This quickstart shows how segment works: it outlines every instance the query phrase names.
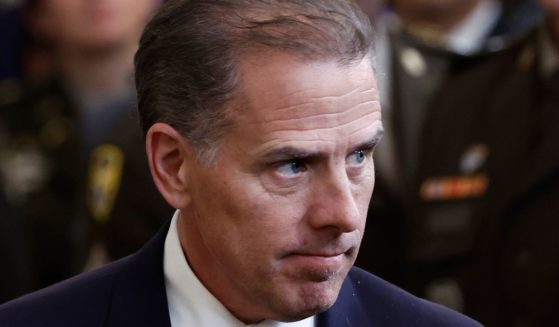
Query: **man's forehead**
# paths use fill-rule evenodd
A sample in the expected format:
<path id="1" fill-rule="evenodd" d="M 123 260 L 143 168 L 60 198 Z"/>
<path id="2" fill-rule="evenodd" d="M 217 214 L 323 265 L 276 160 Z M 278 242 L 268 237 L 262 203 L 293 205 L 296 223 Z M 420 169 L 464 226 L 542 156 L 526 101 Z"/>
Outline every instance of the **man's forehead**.
<path id="1" fill-rule="evenodd" d="M 263 114 L 270 118 L 276 115 L 287 116 L 294 118 L 303 118 L 306 114 L 306 109 L 312 109 L 313 105 L 336 103 L 350 107 L 357 105 L 362 102 L 378 101 L 378 93 L 371 63 L 368 57 L 349 65 L 343 65 L 334 60 L 318 61 L 302 60 L 291 55 L 279 52 L 273 52 L 266 56 L 250 57 L 240 62 L 239 68 L 241 95 L 243 106 L 254 110 L 250 116 Z M 336 109 L 335 106 L 322 106 L 326 109 Z"/>
<path id="2" fill-rule="evenodd" d="M 241 70 L 242 74 L 241 83 L 244 102 L 234 113 L 235 128 L 230 136 L 239 142 L 239 146 L 243 152 L 257 155 L 283 148 L 305 152 L 320 152 L 343 151 L 378 138 L 382 132 L 381 116 L 377 90 L 370 62 L 366 59 L 349 66 L 344 66 L 334 62 L 303 62 L 290 57 L 279 56 L 261 61 L 245 62 Z"/>

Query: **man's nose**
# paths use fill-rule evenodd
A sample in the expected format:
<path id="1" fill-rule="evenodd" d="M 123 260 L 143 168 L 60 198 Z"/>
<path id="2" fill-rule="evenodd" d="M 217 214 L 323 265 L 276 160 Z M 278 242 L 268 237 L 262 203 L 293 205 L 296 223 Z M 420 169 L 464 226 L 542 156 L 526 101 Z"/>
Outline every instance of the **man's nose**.
<path id="1" fill-rule="evenodd" d="M 358 201 L 358 194 L 357 187 L 350 182 L 345 172 L 329 176 L 329 178 L 316 181 L 314 189 L 310 195 L 313 204 L 308 213 L 311 226 L 316 229 L 333 228 L 342 233 L 351 232 L 359 228 L 362 218 L 359 210 Z"/>

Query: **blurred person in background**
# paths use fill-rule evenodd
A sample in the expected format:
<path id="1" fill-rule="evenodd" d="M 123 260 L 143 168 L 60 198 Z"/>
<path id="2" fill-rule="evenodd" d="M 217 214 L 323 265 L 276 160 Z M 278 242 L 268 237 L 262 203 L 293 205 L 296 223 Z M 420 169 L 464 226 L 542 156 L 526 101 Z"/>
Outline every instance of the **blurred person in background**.
<path id="1" fill-rule="evenodd" d="M 557 30 L 553 29 L 558 1 L 539 2 L 547 12 L 546 29 L 529 3 L 517 3 L 520 12 L 505 1 L 502 8 L 520 25 L 498 23 L 494 26 L 508 26 L 513 32 L 508 37 L 486 38 L 470 52 L 449 51 L 449 44 L 430 28 L 407 33 L 407 43 L 400 50 L 392 43 L 391 64 L 386 75 L 392 79 L 388 100 L 388 122 L 391 127 L 393 147 L 401 152 L 379 147 L 376 196 L 368 218 L 368 228 L 358 263 L 420 295 L 467 313 L 489 326 L 540 326 L 558 324 L 558 316 L 554 311 L 559 293 L 556 277 L 559 272 L 556 213 L 555 204 L 559 198 L 557 175 L 558 103 L 556 82 L 551 82 L 558 63 L 552 40 L 556 40 Z M 433 64 L 431 58 L 448 58 Z M 443 66 L 442 73 L 432 68 Z M 542 24 L 534 30 L 529 26 Z"/>
<path id="2" fill-rule="evenodd" d="M 25 291 L 30 290 L 31 276 L 31 268 L 28 263 L 29 257 L 24 240 L 23 227 L 17 208 L 9 204 L 1 179 L 0 182 L 0 258 L 2 265 L 0 272 L 0 304 L 19 295 Z M 0 119 L 0 149 L 5 147 L 7 140 L 5 132 L 5 126 Z"/>
<path id="3" fill-rule="evenodd" d="M 0 258 L 2 265 L 0 272 L 0 303 L 21 294 L 22 290 L 29 289 L 30 277 L 29 267 L 26 262 L 28 258 L 21 233 L 22 224 L 15 209 L 8 202 L 2 180 L 0 177 Z M 19 84 L 13 80 L 21 76 L 21 59 L 22 27 L 20 9 L 18 2 L 1 0 L 0 5 L 0 50 L 0 105 L 8 101 L 19 92 Z M 5 147 L 7 141 L 5 123 L 0 118 L 0 149 Z"/>
<path id="4" fill-rule="evenodd" d="M 440 302 L 458 304 L 468 313 L 490 326 L 554 326 L 559 324 L 559 315 L 556 310 L 559 304 L 559 246 L 557 217 L 559 210 L 559 34 L 559 1 L 541 1 L 546 14 L 546 22 L 506 49 L 483 57 L 471 67 L 449 81 L 432 105 L 433 115 L 437 117 L 425 126 L 423 155 L 418 164 L 418 202 L 416 207 L 417 223 L 412 226 L 415 237 L 408 239 L 409 261 L 407 279 L 416 291 Z M 426 260 L 434 253 L 440 254 L 433 260 Z"/>
<path id="5" fill-rule="evenodd" d="M 25 24 L 32 38 L 31 45 L 27 50 L 24 62 L 26 74 L 18 88 L 21 92 L 2 91 L 3 104 L 0 108 L 0 120 L 4 124 L 6 145 L 0 149 L 0 179 L 7 205 L 19 215 L 23 243 L 28 254 L 32 281 L 29 290 L 36 289 L 60 280 L 80 271 L 85 257 L 89 210 L 86 204 L 87 181 L 89 158 L 110 134 L 119 120 L 134 111 L 133 58 L 141 31 L 160 0 L 79 0 L 33 0 L 25 2 Z M 129 129 L 140 128 L 132 124 Z"/>
<path id="6" fill-rule="evenodd" d="M 388 127 L 384 142 L 376 152 L 378 181 L 376 196 L 370 210 L 368 224 L 370 230 L 364 241 L 364 249 L 358 259 L 359 264 L 393 281 L 401 280 L 404 269 L 402 261 L 406 247 L 407 229 L 416 219 L 414 204 L 417 193 L 415 185 L 418 177 L 418 160 L 422 153 L 422 135 L 426 121 L 438 118 L 430 112 L 430 103 L 448 79 L 462 70 L 466 70 L 479 54 L 497 51 L 527 33 L 531 26 L 536 25 L 541 15 L 538 7 L 531 1 L 463 0 L 389 0 L 384 7 L 371 5 L 371 0 L 358 0 L 362 7 L 367 7 L 374 16 L 379 37 L 377 43 L 377 66 L 383 112 Z"/>

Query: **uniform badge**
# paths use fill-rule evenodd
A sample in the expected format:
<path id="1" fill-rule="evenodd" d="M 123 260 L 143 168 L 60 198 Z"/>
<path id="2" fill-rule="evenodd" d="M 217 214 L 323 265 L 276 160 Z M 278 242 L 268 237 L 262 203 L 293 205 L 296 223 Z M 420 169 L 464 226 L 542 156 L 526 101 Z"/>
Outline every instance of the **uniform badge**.
<path id="1" fill-rule="evenodd" d="M 120 185 L 122 174 L 124 160 L 124 156 L 122 150 L 114 145 L 105 144 L 96 148 L 92 154 L 90 163 L 88 205 L 94 220 L 99 223 L 104 223 L 108 219 L 114 204 Z"/>

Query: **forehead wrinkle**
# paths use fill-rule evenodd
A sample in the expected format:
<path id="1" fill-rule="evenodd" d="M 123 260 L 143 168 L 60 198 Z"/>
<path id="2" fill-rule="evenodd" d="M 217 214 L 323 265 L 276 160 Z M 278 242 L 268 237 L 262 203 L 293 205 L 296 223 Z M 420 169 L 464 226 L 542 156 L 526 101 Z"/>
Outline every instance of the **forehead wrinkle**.
<path id="1" fill-rule="evenodd" d="M 351 124 L 358 124 L 362 121 L 371 119 L 371 115 L 375 115 L 375 121 L 380 121 L 381 117 L 381 113 L 378 111 L 373 111 L 369 113 L 356 119 L 350 119 L 340 124 L 334 126 L 314 127 L 311 129 L 304 127 L 309 125 L 303 123 L 301 127 L 285 128 L 279 128 L 275 131 L 272 130 L 271 133 L 280 132 L 314 132 L 312 131 L 320 132 L 326 130 L 337 130 L 342 129 Z"/>
<path id="2" fill-rule="evenodd" d="M 290 99 L 299 97 L 300 94 L 302 98 L 317 99 L 326 99 L 330 98 L 337 99 L 342 99 L 353 95 L 357 93 L 363 94 L 368 93 L 378 94 L 374 85 L 365 85 L 366 83 L 362 83 L 351 89 L 346 92 L 341 92 L 338 94 L 333 94 L 321 96 L 322 95 L 316 96 L 313 95 L 314 91 L 323 92 L 323 90 L 315 87 L 302 90 L 297 90 L 287 93 L 286 96 Z"/>
<path id="3" fill-rule="evenodd" d="M 364 126 L 361 128 L 357 130 L 350 133 L 349 138 L 351 138 L 355 136 L 356 134 L 360 134 L 362 131 L 367 129 L 372 126 L 379 126 L 376 128 L 375 137 L 376 138 L 377 138 L 380 140 L 384 133 L 384 128 L 383 124 L 381 120 L 377 120 L 372 124 L 368 126 Z"/>
<path id="4" fill-rule="evenodd" d="M 364 103 L 369 103 L 378 102 L 378 92 L 374 89 L 371 88 L 367 89 L 363 89 L 357 88 L 343 94 L 339 95 L 312 96 L 308 95 L 303 97 L 305 101 L 297 102 L 291 99 L 296 99 L 295 93 L 308 93 L 308 91 L 302 91 L 289 94 L 283 98 L 288 99 L 289 104 L 282 106 L 278 106 L 273 112 L 271 119 L 277 119 L 273 116 L 294 112 L 293 117 L 304 117 L 306 113 L 306 110 L 301 110 L 310 107 L 314 107 L 333 108 L 329 111 L 332 111 L 341 106 L 339 103 L 349 102 L 347 106 L 350 109 Z M 362 99 L 367 96 L 371 96 L 371 99 L 365 100 Z M 353 96 L 356 94 L 362 95 L 357 98 Z M 332 112 L 329 114 L 339 114 L 339 112 Z M 371 93 L 370 95 L 366 93 Z"/>
<path id="5" fill-rule="evenodd" d="M 340 115 L 345 116 L 350 115 L 354 112 L 363 109 L 375 111 L 380 109 L 380 101 L 378 97 L 378 91 L 375 89 L 362 90 L 364 91 L 353 90 L 343 96 L 328 96 L 311 98 L 307 101 L 283 106 L 277 106 L 272 110 L 258 110 L 258 107 L 253 103 L 246 103 L 254 114 L 244 115 L 243 123 L 254 124 L 290 121 L 294 119 L 301 119 L 317 117 L 321 117 L 326 120 L 331 116 L 336 116 Z M 357 92 L 364 96 L 356 98 L 352 95 Z M 352 96 L 347 100 L 342 98 Z M 288 96 L 283 98 L 292 99 Z M 269 106 L 265 106 L 262 108 L 269 108 Z M 345 107 L 344 111 L 339 109 Z M 325 113 L 316 114 L 321 111 Z"/>
<path id="6" fill-rule="evenodd" d="M 311 103 L 300 105 L 293 106 L 290 110 L 300 113 L 300 115 L 296 115 L 289 118 L 283 118 L 271 117 L 267 119 L 258 120 L 253 123 L 259 123 L 282 122 L 291 121 L 300 119 L 313 118 L 313 117 L 320 118 L 328 119 L 329 117 L 333 117 L 339 115 L 347 115 L 351 114 L 353 110 L 358 110 L 362 106 L 371 106 L 373 111 L 376 111 L 376 106 L 380 105 L 380 100 L 368 100 L 370 101 L 360 102 L 356 105 L 349 106 L 347 110 L 343 112 L 329 112 L 316 115 L 312 113 L 307 113 L 308 109 L 307 111 L 300 107 L 310 107 L 314 105 Z M 294 110 L 295 109 L 300 109 L 298 110 Z"/>
<path id="7" fill-rule="evenodd" d="M 335 127 L 342 127 L 356 120 L 355 117 L 360 116 L 357 120 L 363 119 L 371 114 L 378 114 L 378 120 L 381 117 L 380 104 L 379 100 L 370 100 L 372 101 L 361 102 L 354 106 L 350 107 L 342 112 L 330 112 L 318 114 L 309 113 L 305 109 L 305 114 L 299 116 L 280 119 L 279 118 L 258 119 L 252 123 L 247 121 L 245 126 L 250 125 L 262 126 L 265 128 L 275 130 L 291 130 L 293 131 L 308 130 L 310 125 L 312 129 L 325 129 Z M 292 127 L 286 126 L 284 125 L 291 125 Z"/>
<path id="8" fill-rule="evenodd" d="M 348 134 L 348 139 L 368 128 L 377 124 L 381 124 L 382 129 L 382 123 L 380 119 L 380 112 L 375 111 L 368 114 L 355 120 L 350 121 L 342 125 L 319 128 L 314 128 L 310 130 L 303 128 L 280 129 L 269 133 L 270 140 L 264 142 L 254 149 L 255 152 L 267 151 L 278 147 L 278 139 L 280 144 L 288 144 L 306 142 L 312 142 L 314 147 L 316 142 L 322 142 L 335 143 L 339 135 L 344 133 L 339 131 L 346 126 L 353 123 L 363 126 Z M 326 131 L 331 131 L 334 130 L 330 137 L 325 138 L 320 136 L 321 132 Z M 359 122 L 369 120 L 374 118 L 375 122 L 369 124 L 365 122 L 362 124 Z M 294 138 L 293 132 L 303 132 Z M 281 134 L 286 134 L 289 138 L 283 138 Z"/>

